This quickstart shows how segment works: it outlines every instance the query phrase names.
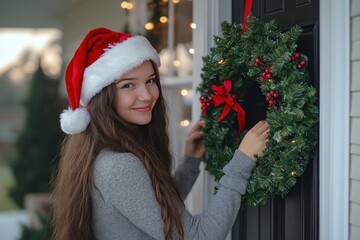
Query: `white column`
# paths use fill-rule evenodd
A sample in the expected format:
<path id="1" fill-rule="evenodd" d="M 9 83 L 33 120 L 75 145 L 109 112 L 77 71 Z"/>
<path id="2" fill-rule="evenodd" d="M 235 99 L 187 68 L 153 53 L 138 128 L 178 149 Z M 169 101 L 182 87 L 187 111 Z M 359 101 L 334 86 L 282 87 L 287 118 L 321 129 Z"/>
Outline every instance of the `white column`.
<path id="1" fill-rule="evenodd" d="M 320 0 L 320 153 L 320 198 L 319 202 L 320 212 L 320 240 L 331 240 L 348 239 L 349 211 L 349 116 L 350 80 L 349 74 L 350 62 L 350 34 L 349 30 L 350 26 L 350 15 L 349 0 L 340 1 L 334 0 Z"/>

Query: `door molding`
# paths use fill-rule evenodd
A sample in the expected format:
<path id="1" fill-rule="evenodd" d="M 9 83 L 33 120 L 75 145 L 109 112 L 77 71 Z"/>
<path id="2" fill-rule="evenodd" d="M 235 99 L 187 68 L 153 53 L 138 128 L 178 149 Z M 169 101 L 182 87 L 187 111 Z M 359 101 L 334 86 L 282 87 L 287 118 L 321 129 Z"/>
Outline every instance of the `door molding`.
<path id="1" fill-rule="evenodd" d="M 337 0 L 320 0 L 320 125 L 320 147 L 319 151 L 320 159 L 320 191 L 319 208 L 320 240 L 327 240 L 348 239 L 349 209 L 349 157 L 350 105 L 350 15 L 350 0 L 339 1 Z"/>

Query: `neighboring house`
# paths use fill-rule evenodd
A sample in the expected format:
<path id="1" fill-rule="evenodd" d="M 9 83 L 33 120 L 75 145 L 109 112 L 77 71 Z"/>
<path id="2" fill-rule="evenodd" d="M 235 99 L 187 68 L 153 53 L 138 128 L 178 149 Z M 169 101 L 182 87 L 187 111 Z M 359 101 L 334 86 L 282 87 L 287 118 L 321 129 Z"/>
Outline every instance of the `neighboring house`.
<path id="1" fill-rule="evenodd" d="M 360 0 L 318 0 L 319 8 L 319 37 L 318 41 L 319 57 L 319 107 L 320 111 L 319 134 L 319 146 L 318 173 L 315 185 L 317 189 L 314 204 L 316 209 L 314 213 L 312 235 L 309 239 L 334 240 L 356 240 L 360 238 L 360 86 Z M 69 0 L 60 19 L 61 25 L 57 26 L 62 28 L 64 35 L 63 44 L 65 65 L 70 59 L 72 54 L 86 32 L 91 28 L 102 26 L 122 31 L 125 24 L 125 16 L 119 5 L 119 1 L 109 0 L 105 5 L 102 1 Z M 209 54 L 209 49 L 213 44 L 213 35 L 220 35 L 220 24 L 223 20 L 232 21 L 231 17 L 237 15 L 235 6 L 239 7 L 245 1 L 237 0 L 193 0 L 193 18 L 197 28 L 193 33 L 193 46 L 195 50 L 192 76 L 186 77 L 184 82 L 179 81 L 175 84 L 165 84 L 169 95 L 172 96 L 183 87 L 191 88 L 195 89 L 201 80 L 200 76 L 202 61 L 201 57 Z M 187 202 L 190 209 L 194 213 L 199 212 L 207 205 L 212 196 L 214 183 L 211 176 L 203 170 Z M 180 154 L 182 150 L 181 141 L 185 133 L 186 128 L 180 128 L 179 133 L 177 127 L 172 125 L 171 135 L 174 143 L 173 150 L 176 154 Z M 192 117 L 195 121 L 200 115 L 200 104 L 196 94 L 192 104 Z M 176 109 L 182 106 L 180 99 L 171 101 L 169 109 Z M 178 121 L 182 117 L 175 112 L 172 120 Z M 306 5 L 312 1 L 299 1 L 295 3 Z M 234 234 L 228 239 L 239 239 Z M 287 0 L 283 3 L 292 3 L 296 0 Z M 270 4 L 280 1 L 266 0 Z M 302 209 L 305 215 L 309 209 Z M 303 240 L 305 236 L 296 236 Z"/>

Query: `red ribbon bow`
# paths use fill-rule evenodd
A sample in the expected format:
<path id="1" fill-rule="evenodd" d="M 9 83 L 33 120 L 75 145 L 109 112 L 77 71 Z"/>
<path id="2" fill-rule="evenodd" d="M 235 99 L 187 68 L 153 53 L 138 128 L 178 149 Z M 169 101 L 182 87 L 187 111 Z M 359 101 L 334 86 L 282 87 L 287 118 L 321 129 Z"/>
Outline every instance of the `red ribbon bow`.
<path id="1" fill-rule="evenodd" d="M 243 131 L 245 123 L 245 112 L 239 103 L 235 99 L 236 95 L 229 94 L 232 87 L 232 83 L 231 80 L 224 80 L 224 82 L 222 86 L 212 85 L 211 87 L 215 94 L 212 98 L 214 103 L 215 108 L 216 107 L 221 104 L 224 103 L 224 107 L 222 112 L 220 116 L 217 121 L 218 122 L 222 121 L 227 115 L 230 111 L 230 109 L 232 109 L 237 112 L 238 124 L 238 130 L 240 134 Z"/>

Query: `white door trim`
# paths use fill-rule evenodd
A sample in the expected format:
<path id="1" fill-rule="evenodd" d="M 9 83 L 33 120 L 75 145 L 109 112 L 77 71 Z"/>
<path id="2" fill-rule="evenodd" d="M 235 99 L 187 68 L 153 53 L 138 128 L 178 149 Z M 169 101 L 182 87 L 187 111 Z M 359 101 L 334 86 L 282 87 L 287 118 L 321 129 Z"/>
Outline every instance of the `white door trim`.
<path id="1" fill-rule="evenodd" d="M 350 115 L 349 111 L 350 105 L 350 26 L 350 15 L 349 0 L 340 1 L 336 0 L 320 0 L 320 147 L 320 197 L 319 202 L 320 240 L 329 240 L 348 239 L 349 211 L 349 148 Z"/>

